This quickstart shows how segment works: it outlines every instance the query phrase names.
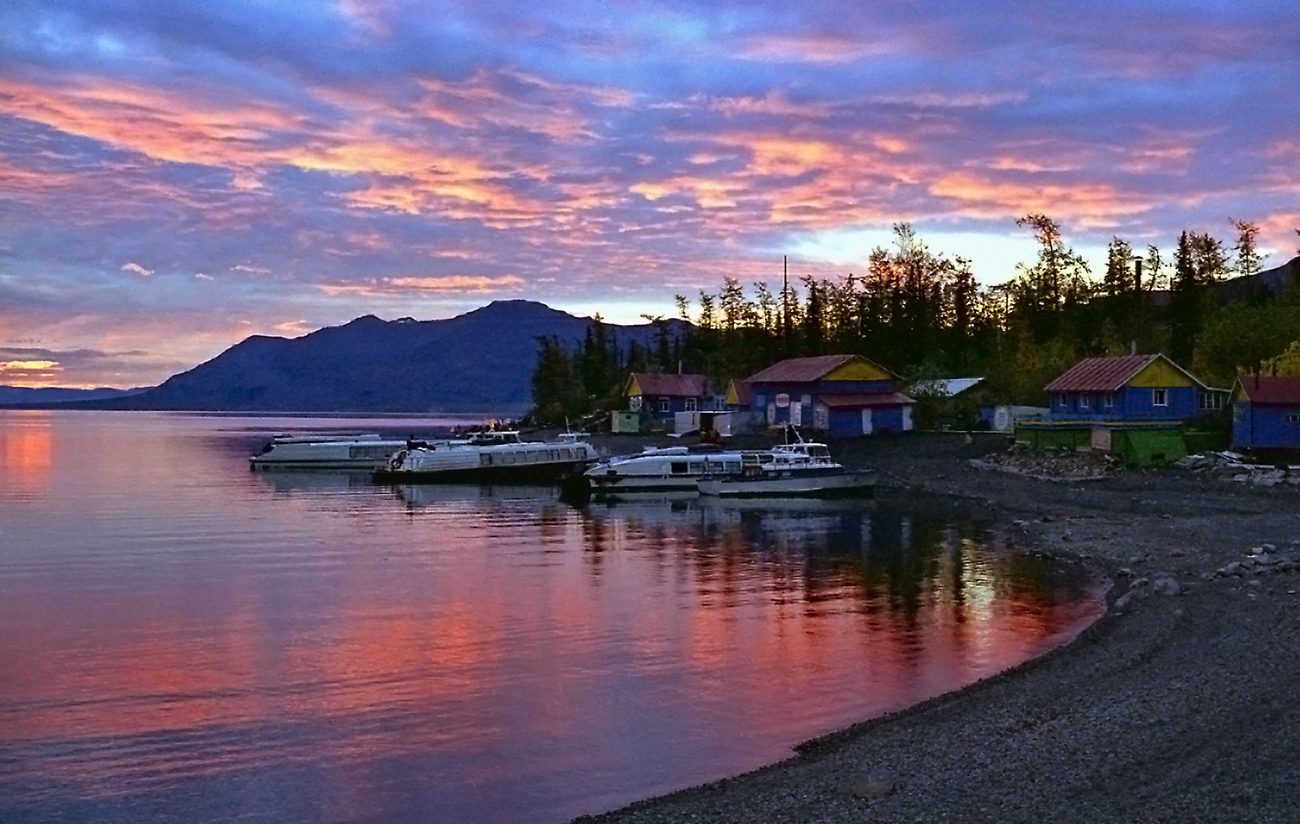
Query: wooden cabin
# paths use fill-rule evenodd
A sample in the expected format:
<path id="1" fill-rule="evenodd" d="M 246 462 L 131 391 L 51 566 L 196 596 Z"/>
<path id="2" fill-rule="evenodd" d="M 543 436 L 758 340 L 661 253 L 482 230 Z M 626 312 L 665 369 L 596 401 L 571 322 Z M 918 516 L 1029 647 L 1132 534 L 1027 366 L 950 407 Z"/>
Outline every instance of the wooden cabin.
<path id="1" fill-rule="evenodd" d="M 785 359 L 745 379 L 753 411 L 764 416 L 769 426 L 792 425 L 845 438 L 886 432 L 911 431 L 914 400 L 897 389 L 898 376 L 864 357 L 848 354 Z"/>

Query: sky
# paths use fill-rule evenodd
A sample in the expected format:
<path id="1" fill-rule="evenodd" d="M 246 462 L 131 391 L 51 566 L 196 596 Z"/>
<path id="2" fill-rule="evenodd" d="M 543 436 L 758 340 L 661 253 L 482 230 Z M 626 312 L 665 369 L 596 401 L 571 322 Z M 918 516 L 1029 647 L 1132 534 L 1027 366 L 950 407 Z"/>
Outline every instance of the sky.
<path id="1" fill-rule="evenodd" d="M 1140 251 L 1155 243 L 1168 261 L 1181 230 L 1206 232 L 1233 246 L 1236 219 L 1256 223 L 1265 268 L 1289 261 L 1300 242 L 1300 11 L 1294 0 L 1148 0 L 1106 3 L 852 0 L 645 2 L 633 0 L 423 0 L 6 0 L 0 4 L 0 385 L 145 387 L 211 358 L 252 334 L 296 336 L 365 315 L 423 320 L 452 317 L 499 299 L 533 299 L 574 314 L 627 323 L 676 314 L 674 296 L 718 292 L 726 278 L 780 285 L 784 257 L 791 277 L 832 278 L 864 272 L 871 248 L 890 245 L 893 224 L 909 222 L 934 253 L 968 258 L 981 284 L 1005 283 L 1037 255 L 1032 234 L 1015 220 L 1035 211 L 1052 217 L 1101 278 L 1106 244 L 1118 235 Z"/>

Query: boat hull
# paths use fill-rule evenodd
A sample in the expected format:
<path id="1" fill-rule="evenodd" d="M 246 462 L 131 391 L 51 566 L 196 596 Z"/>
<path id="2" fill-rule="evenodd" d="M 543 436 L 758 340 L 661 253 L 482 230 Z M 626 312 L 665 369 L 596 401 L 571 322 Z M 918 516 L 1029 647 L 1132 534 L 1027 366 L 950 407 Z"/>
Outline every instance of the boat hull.
<path id="1" fill-rule="evenodd" d="M 876 477 L 875 472 L 870 470 L 848 470 L 840 472 L 806 472 L 772 473 L 755 476 L 732 476 L 699 480 L 698 491 L 703 495 L 726 497 L 846 497 L 869 496 L 873 494 Z"/>
<path id="2" fill-rule="evenodd" d="M 553 483 L 578 472 L 586 465 L 586 461 L 572 460 L 552 463 L 536 463 L 519 465 L 450 467 L 429 469 L 385 469 L 375 472 L 373 476 L 377 482 L 396 484 L 429 483 Z"/>
<path id="3" fill-rule="evenodd" d="M 438 444 L 397 452 L 387 466 L 374 473 L 374 480 L 384 483 L 408 484 L 417 483 L 552 483 L 581 470 L 595 457 L 595 450 L 588 444 L 574 441 L 554 442 L 525 442 L 512 440 L 504 443 L 476 444 Z"/>
<path id="4" fill-rule="evenodd" d="M 405 440 L 388 440 L 364 438 L 331 440 L 316 438 L 300 438 L 278 439 L 267 445 L 263 452 L 250 458 L 250 468 L 255 471 L 319 470 L 368 472 L 384 467 L 393 454 L 405 446 Z"/>

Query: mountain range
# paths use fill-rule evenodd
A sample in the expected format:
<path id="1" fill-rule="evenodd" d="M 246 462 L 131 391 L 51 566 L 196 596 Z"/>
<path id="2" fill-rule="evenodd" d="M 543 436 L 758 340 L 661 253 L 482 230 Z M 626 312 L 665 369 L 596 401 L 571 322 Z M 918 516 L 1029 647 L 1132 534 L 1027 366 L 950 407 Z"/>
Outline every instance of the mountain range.
<path id="1" fill-rule="evenodd" d="M 156 387 L 128 395 L 70 400 L 57 406 L 106 409 L 297 412 L 491 413 L 517 416 L 531 407 L 531 382 L 540 340 L 551 335 L 574 349 L 582 343 L 592 322 L 532 301 L 498 301 L 451 319 L 418 321 L 408 318 L 386 321 L 369 314 L 337 327 L 327 327 L 294 339 L 256 335 L 243 340 L 212 359 L 172 377 Z M 634 341 L 647 346 L 656 335 L 653 324 L 606 326 L 622 349 Z"/>

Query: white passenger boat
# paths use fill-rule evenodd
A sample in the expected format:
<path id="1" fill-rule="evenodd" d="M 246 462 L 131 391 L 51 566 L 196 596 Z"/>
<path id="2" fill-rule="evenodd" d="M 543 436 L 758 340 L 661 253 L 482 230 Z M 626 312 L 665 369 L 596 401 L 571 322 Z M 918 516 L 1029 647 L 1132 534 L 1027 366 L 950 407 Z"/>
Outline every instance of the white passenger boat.
<path id="1" fill-rule="evenodd" d="M 697 493 L 700 478 L 716 473 L 741 471 L 741 451 L 724 451 L 714 447 L 704 449 L 679 446 L 662 448 L 648 447 L 640 453 L 612 458 L 593 466 L 584 473 L 583 478 L 591 495 L 604 496 L 656 492 L 682 492 Z"/>
<path id="2" fill-rule="evenodd" d="M 800 441 L 774 447 L 770 450 L 742 452 L 738 471 L 701 478 L 697 486 L 701 495 L 720 496 L 802 496 L 825 497 L 868 495 L 874 491 L 876 476 L 875 470 L 850 470 L 833 460 L 824 444 Z"/>
<path id="3" fill-rule="evenodd" d="M 554 481 L 579 470 L 596 458 L 595 449 L 576 434 L 568 433 L 551 442 L 529 442 L 521 440 L 516 430 L 480 432 L 466 441 L 439 442 L 399 449 L 385 465 L 375 473 L 375 479 L 387 483 L 520 482 Z"/>
<path id="4" fill-rule="evenodd" d="M 276 436 L 257 454 L 250 457 L 250 467 L 255 470 L 301 469 L 306 470 L 350 470 L 371 472 L 384 466 L 393 454 L 407 445 L 406 439 L 383 438 L 376 434 L 361 435 Z"/>

